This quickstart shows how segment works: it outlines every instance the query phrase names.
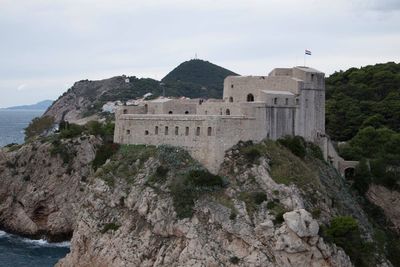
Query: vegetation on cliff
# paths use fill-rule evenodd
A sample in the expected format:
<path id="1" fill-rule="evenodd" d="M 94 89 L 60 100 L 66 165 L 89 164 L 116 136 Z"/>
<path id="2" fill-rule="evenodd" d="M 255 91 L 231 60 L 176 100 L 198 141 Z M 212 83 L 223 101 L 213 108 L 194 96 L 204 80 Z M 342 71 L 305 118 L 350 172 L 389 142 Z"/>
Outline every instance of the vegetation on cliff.
<path id="1" fill-rule="evenodd" d="M 358 160 L 362 162 L 355 172 L 353 187 L 363 194 L 367 191 L 370 183 L 383 185 L 392 190 L 400 190 L 400 85 L 400 64 L 392 62 L 357 68 L 352 68 L 346 71 L 336 72 L 326 79 L 327 95 L 326 110 L 327 116 L 326 120 L 328 133 L 335 141 L 347 141 L 346 143 L 339 145 L 339 152 L 346 160 Z"/>

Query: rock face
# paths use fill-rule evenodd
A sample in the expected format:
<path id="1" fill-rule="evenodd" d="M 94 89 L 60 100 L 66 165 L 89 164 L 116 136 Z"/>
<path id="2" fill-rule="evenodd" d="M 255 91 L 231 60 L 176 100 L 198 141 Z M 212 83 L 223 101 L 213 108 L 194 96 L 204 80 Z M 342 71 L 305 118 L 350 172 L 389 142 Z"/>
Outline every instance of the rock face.
<path id="1" fill-rule="evenodd" d="M 314 237 L 318 235 L 319 227 L 318 222 L 312 218 L 311 214 L 307 212 L 307 211 L 303 209 L 299 209 L 294 211 L 285 213 L 283 217 L 288 228 L 290 229 L 298 235 L 296 236 L 303 237 Z"/>
<path id="2" fill-rule="evenodd" d="M 367 191 L 366 195 L 369 201 L 382 208 L 387 218 L 390 220 L 394 227 L 393 231 L 394 229 L 398 233 L 400 233 L 400 192 L 396 191 L 391 191 L 383 186 L 375 185 L 371 185 Z"/>
<path id="3" fill-rule="evenodd" d="M 36 237 L 46 236 L 53 240 L 65 239 L 71 236 L 75 224 L 80 202 L 84 195 L 85 180 L 90 176 L 92 171 L 90 166 L 95 154 L 95 147 L 100 141 L 94 137 L 84 137 L 62 142 L 55 147 L 51 142 L 43 142 L 37 141 L 12 149 L 6 149 L 0 150 L 0 228 L 25 235 Z M 57 153 L 56 148 L 61 149 Z"/>
<path id="4" fill-rule="evenodd" d="M 239 168 L 231 173 L 234 162 L 230 160 L 221 171 L 229 184 L 226 188 L 200 196 L 193 207 L 193 216 L 187 218 L 179 219 L 173 197 L 173 188 L 169 183 L 193 167 L 183 163 L 174 170 L 167 164 L 168 176 L 154 182 L 155 172 L 165 161 L 155 154 L 147 159 L 134 160 L 135 172 L 130 172 L 132 176 L 122 177 L 117 170 L 124 170 L 126 166 L 121 165 L 114 159 L 98 170 L 92 183 L 87 187 L 86 194 L 72 240 L 71 252 L 56 266 L 179 266 L 342 266 L 352 266 L 349 257 L 340 249 L 325 242 L 318 234 L 318 223 L 304 208 L 304 203 L 299 188 L 276 183 L 269 175 L 269 163 L 264 160 L 250 168 Z M 254 202 L 252 192 L 257 192 L 254 196 L 262 196 L 261 200 Z M 177 156 L 170 154 L 170 158 L 175 160 Z M 181 193 L 181 198 L 187 197 Z M 278 219 L 283 215 L 284 220 Z M 114 178 L 111 183 L 110 177 Z"/>
<path id="5" fill-rule="evenodd" d="M 63 119 L 71 122 L 75 122 L 82 118 L 93 114 L 89 112 L 89 110 L 98 111 L 93 109 L 97 102 L 103 96 L 108 92 L 117 90 L 125 90 L 131 86 L 125 82 L 125 77 L 121 76 L 111 78 L 97 81 L 83 80 L 75 83 L 71 88 L 58 99 L 53 104 L 44 114 L 43 116 L 50 116 L 54 117 L 56 122 L 59 122 Z M 106 100 L 114 100 L 112 96 L 106 98 Z"/>

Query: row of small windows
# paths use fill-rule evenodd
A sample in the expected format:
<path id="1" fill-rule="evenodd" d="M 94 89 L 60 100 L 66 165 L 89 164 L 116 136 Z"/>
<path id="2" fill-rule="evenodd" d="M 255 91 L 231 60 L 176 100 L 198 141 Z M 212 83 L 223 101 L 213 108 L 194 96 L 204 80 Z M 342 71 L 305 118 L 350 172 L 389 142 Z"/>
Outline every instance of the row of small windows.
<path id="1" fill-rule="evenodd" d="M 201 132 L 201 127 L 196 127 L 195 131 L 195 135 L 198 136 L 200 136 Z M 207 136 L 211 136 L 213 131 L 212 128 L 213 127 L 207 127 Z M 164 128 L 164 135 L 169 135 L 169 128 L 170 127 L 166 126 Z M 189 127 L 185 127 L 185 136 L 189 136 L 190 132 L 190 128 Z M 156 135 L 158 135 L 160 131 L 159 127 L 157 126 L 155 126 L 154 133 Z M 175 135 L 179 135 L 179 128 L 180 127 L 176 126 L 174 131 Z M 126 134 L 128 134 L 128 136 L 131 132 L 130 130 L 126 130 Z M 149 131 L 147 130 L 145 130 L 145 135 L 149 135 Z"/>

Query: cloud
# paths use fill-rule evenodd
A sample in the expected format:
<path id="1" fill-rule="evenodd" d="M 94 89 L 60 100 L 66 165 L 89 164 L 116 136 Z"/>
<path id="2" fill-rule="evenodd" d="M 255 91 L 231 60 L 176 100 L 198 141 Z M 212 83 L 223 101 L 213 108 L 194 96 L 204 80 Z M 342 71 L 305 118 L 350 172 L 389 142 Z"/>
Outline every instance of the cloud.
<path id="1" fill-rule="evenodd" d="M 0 91 L 7 93 L 5 98 L 0 99 L 0 106 L 19 104 L 19 101 L 30 102 L 47 98 L 55 98 L 65 90 L 65 85 L 83 79 L 100 79 L 121 74 L 161 78 L 180 63 L 191 58 L 197 53 L 200 57 L 242 74 L 266 74 L 272 67 L 302 65 L 304 48 L 313 50 L 313 55 L 308 61 L 310 65 L 329 74 L 336 70 L 390 60 L 398 61 L 400 57 L 399 42 L 400 31 L 399 0 L 389 0 L 328 0 L 169 0 L 149 0 L 145 1 L 133 0 L 19 0 L 0 0 L 0 59 Z M 14 90 L 25 84 L 29 85 L 29 89 Z"/>
<path id="2" fill-rule="evenodd" d="M 22 84 L 17 87 L 17 91 L 22 91 L 26 89 L 27 85 L 28 84 Z"/>

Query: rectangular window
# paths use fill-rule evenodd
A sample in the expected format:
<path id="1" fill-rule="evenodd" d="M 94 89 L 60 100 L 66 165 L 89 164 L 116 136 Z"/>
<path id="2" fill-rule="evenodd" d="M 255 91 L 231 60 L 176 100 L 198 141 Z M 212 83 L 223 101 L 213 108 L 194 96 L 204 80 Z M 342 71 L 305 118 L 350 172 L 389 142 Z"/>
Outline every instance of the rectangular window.
<path id="1" fill-rule="evenodd" d="M 155 135 L 158 135 L 158 126 L 155 126 Z"/>
<path id="2" fill-rule="evenodd" d="M 197 127 L 196 130 L 196 136 L 200 136 L 200 127 Z"/>
<path id="3" fill-rule="evenodd" d="M 209 137 L 210 136 L 212 135 L 212 127 L 208 127 L 207 133 Z"/>
<path id="4" fill-rule="evenodd" d="M 165 135 L 168 135 L 168 126 L 165 126 Z"/>
<path id="5" fill-rule="evenodd" d="M 126 130 L 126 134 L 130 135 L 128 134 L 130 134 L 130 130 Z"/>
<path id="6" fill-rule="evenodd" d="M 177 125 L 175 128 L 175 135 L 178 135 L 179 133 L 179 128 Z"/>
<path id="7" fill-rule="evenodd" d="M 186 127 L 185 130 L 185 135 L 188 136 L 189 134 L 189 127 Z"/>
<path id="8" fill-rule="evenodd" d="M 285 100 L 285 105 L 288 105 L 289 101 L 287 97 Z"/>
<path id="9" fill-rule="evenodd" d="M 278 101 L 278 98 L 274 98 L 274 104 L 276 105 Z"/>

